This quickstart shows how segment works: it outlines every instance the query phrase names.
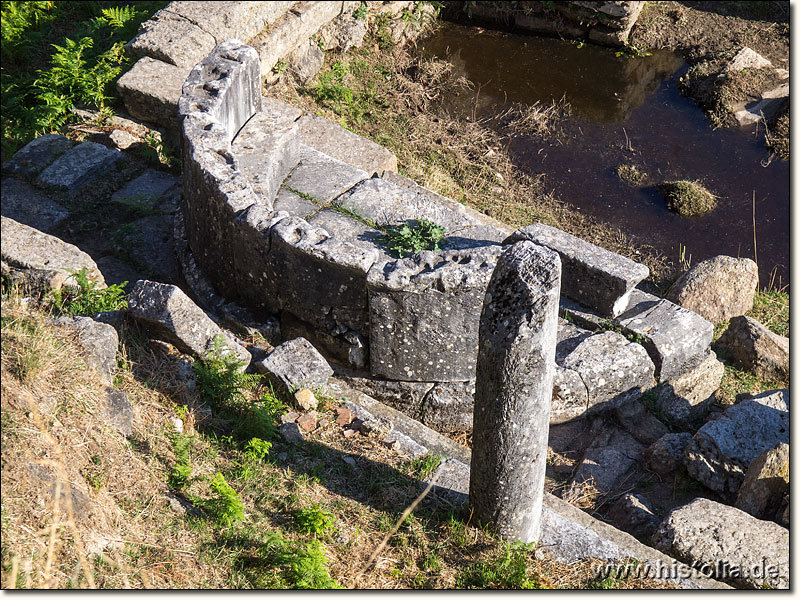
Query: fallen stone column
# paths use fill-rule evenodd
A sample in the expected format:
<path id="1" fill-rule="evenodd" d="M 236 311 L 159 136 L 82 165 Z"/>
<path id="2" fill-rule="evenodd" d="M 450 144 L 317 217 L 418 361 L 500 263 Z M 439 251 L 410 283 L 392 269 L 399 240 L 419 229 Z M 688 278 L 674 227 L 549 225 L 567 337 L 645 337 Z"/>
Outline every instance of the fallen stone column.
<path id="1" fill-rule="evenodd" d="M 471 469 L 469 497 L 478 521 L 493 526 L 504 539 L 527 542 L 537 542 L 541 534 L 541 520 L 557 330 L 561 272 L 561 262 L 557 252 L 522 240 L 503 251 L 489 283 L 480 320 Z"/>

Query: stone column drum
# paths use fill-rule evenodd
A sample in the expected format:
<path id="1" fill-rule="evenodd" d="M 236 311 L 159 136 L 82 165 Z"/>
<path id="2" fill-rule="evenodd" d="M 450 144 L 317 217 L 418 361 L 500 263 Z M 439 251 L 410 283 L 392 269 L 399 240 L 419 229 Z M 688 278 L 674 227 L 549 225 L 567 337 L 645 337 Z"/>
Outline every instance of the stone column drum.
<path id="1" fill-rule="evenodd" d="M 541 517 L 548 443 L 549 419 L 554 369 L 561 273 L 561 262 L 557 252 L 526 241 L 521 241 L 505 248 L 494 271 L 487 290 L 480 320 L 469 497 L 477 521 L 494 527 L 501 537 L 510 541 L 537 542 L 541 534 Z"/>

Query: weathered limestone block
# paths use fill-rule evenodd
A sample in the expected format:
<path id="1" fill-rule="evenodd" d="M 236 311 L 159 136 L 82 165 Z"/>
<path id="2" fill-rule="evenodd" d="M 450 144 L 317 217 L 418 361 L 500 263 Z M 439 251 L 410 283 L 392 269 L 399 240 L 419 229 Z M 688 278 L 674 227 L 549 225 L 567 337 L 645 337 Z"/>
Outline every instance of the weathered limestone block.
<path id="1" fill-rule="evenodd" d="M 735 506 L 757 518 L 767 520 L 772 520 L 776 517 L 784 499 L 789 491 L 789 444 L 781 443 L 775 447 L 765 451 L 748 467 L 744 480 L 738 492 Z"/>
<path id="2" fill-rule="evenodd" d="M 417 419 L 421 413 L 425 396 L 436 386 L 433 382 L 419 382 L 387 380 L 347 373 L 338 372 L 336 377 L 351 387 L 405 414 Z"/>
<path id="3" fill-rule="evenodd" d="M 72 147 L 73 143 L 67 138 L 58 134 L 46 134 L 33 140 L 15 152 L 11 159 L 2 164 L 2 169 L 10 174 L 32 179 L 36 175 L 59 156 Z"/>
<path id="4" fill-rule="evenodd" d="M 333 371 L 319 352 L 305 338 L 296 338 L 278 345 L 264 360 L 255 363 L 256 370 L 266 374 L 270 380 L 284 392 L 290 394 L 301 388 L 318 389 L 326 384 Z"/>
<path id="5" fill-rule="evenodd" d="M 640 397 L 644 391 L 653 385 L 654 366 L 646 352 L 640 345 L 630 342 L 623 335 L 609 331 L 588 337 L 582 341 L 563 359 L 561 366 L 576 371 L 587 388 L 589 409 L 606 402 L 611 407 L 617 406 L 629 399 Z"/>
<path id="6" fill-rule="evenodd" d="M 616 429 L 610 429 L 600 433 L 592 442 L 586 451 L 580 464 L 574 474 L 572 487 L 565 492 L 566 498 L 574 494 L 573 490 L 580 492 L 583 484 L 590 483 L 598 490 L 603 493 L 611 491 L 617 482 L 641 457 L 645 447 L 628 434 Z"/>
<path id="7" fill-rule="evenodd" d="M 238 38 L 246 41 L 251 39 L 280 18 L 294 5 L 299 3 L 290 1 L 252 1 L 246 2 L 228 1 L 214 2 L 176 1 L 169 4 L 166 10 L 195 23 L 215 39 L 219 43 L 230 38 Z"/>
<path id="8" fill-rule="evenodd" d="M 177 108 L 183 84 L 190 71 L 190 67 L 180 67 L 148 57 L 143 57 L 136 62 L 133 67 L 117 80 L 117 90 L 125 105 L 127 112 L 136 119 L 157 124 L 170 129 L 176 129 L 178 125 Z"/>
<path id="9" fill-rule="evenodd" d="M 725 67 L 724 72 L 738 72 L 745 69 L 758 69 L 772 66 L 772 62 L 767 59 L 748 47 L 743 47 Z"/>
<path id="10" fill-rule="evenodd" d="M 540 538 L 544 480 L 548 447 L 549 417 L 556 344 L 561 262 L 557 254 L 550 250 L 525 241 L 505 248 L 497 263 L 486 293 L 480 323 L 469 500 L 478 522 L 492 525 L 504 539 L 525 542 L 538 542 Z"/>
<path id="11" fill-rule="evenodd" d="M 306 115 L 299 120 L 300 136 L 301 143 L 311 147 L 333 158 L 365 171 L 371 176 L 375 174 L 381 175 L 386 171 L 397 171 L 397 159 L 389 150 L 363 137 L 351 132 L 326 118 L 314 115 Z"/>
<path id="12" fill-rule="evenodd" d="M 228 39 L 215 47 L 213 51 L 191 70 L 183 84 L 181 97 L 178 103 L 179 115 L 184 116 L 192 112 L 208 113 L 227 130 L 227 141 L 231 141 L 244 124 L 255 114 L 261 110 L 261 82 L 258 57 L 254 49 L 235 39 Z"/>
<path id="13" fill-rule="evenodd" d="M 369 174 L 363 170 L 352 166 L 330 157 L 306 145 L 300 145 L 299 156 L 299 161 L 284 183 L 286 187 L 309 197 L 315 202 L 321 205 L 326 205 L 359 182 L 369 178 Z"/>
<path id="14" fill-rule="evenodd" d="M 305 44 L 301 44 L 293 51 L 288 55 L 287 60 L 290 66 L 290 71 L 302 85 L 307 85 L 321 69 L 324 63 L 325 51 L 313 40 L 308 40 Z"/>
<path id="15" fill-rule="evenodd" d="M 261 201 L 267 208 L 271 208 L 281 183 L 300 159 L 300 148 L 297 123 L 301 111 L 294 107 L 263 97 L 261 111 L 252 116 L 237 134 L 232 144 L 232 152 L 238 162 L 239 169 L 246 178 Z"/>
<path id="16" fill-rule="evenodd" d="M 679 427 L 690 428 L 701 423 L 707 414 L 710 407 L 714 400 L 724 372 L 724 365 L 718 360 L 714 352 L 710 351 L 707 357 L 697 366 L 675 379 L 668 381 L 663 381 L 656 388 L 656 394 L 653 399 L 658 410 L 668 417 L 671 423 Z"/>
<path id="17" fill-rule="evenodd" d="M 109 386 L 105 391 L 104 404 L 102 416 L 106 422 L 113 426 L 123 436 L 128 437 L 132 434 L 134 414 L 133 406 L 127 393 Z"/>
<path id="18" fill-rule="evenodd" d="M 87 362 L 89 366 L 99 372 L 106 384 L 111 385 L 116 367 L 116 361 L 119 338 L 116 329 L 110 325 L 96 321 L 89 317 L 78 316 L 73 318 L 62 317 L 55 320 L 55 324 L 67 327 L 76 331 L 79 345 L 83 348 L 86 353 Z"/>
<path id="19" fill-rule="evenodd" d="M 607 515 L 609 520 L 619 528 L 630 533 L 636 537 L 649 539 L 660 524 L 660 520 L 655 514 L 653 509 L 642 495 L 638 494 L 626 493 L 611 506 Z"/>
<path id="20" fill-rule="evenodd" d="M 683 457 L 686 448 L 692 440 L 692 435 L 689 433 L 667 433 L 648 448 L 645 453 L 645 458 L 647 462 L 647 466 L 653 471 L 662 475 L 668 474 L 678 469 L 683 466 Z"/>
<path id="21" fill-rule="evenodd" d="M 172 344 L 182 351 L 201 357 L 214 347 L 215 338 L 222 337 L 222 351 L 231 353 L 238 360 L 243 363 L 241 370 L 245 369 L 250 363 L 250 353 L 238 343 L 232 335 L 219 328 L 180 288 L 172 285 L 144 280 L 139 280 L 133 287 L 128 297 L 128 315 L 143 323 L 155 335 Z"/>
<path id="22" fill-rule="evenodd" d="M 339 240 L 348 242 L 356 246 L 361 246 L 370 250 L 374 249 L 378 251 L 378 259 L 374 262 L 381 263 L 394 259 L 388 254 L 382 239 L 383 234 L 379 231 L 348 215 L 330 208 L 326 208 L 318 211 L 307 220 L 309 224 L 326 230 L 330 235 Z"/>
<path id="23" fill-rule="evenodd" d="M 378 258 L 379 251 L 364 243 L 354 244 L 333 237 L 325 230 L 311 225 L 296 217 L 289 217 L 277 223 L 272 229 L 271 264 L 277 275 L 272 287 L 276 287 L 283 309 L 312 324 L 330 329 L 337 323 L 358 331 L 366 331 L 369 323 L 367 304 L 366 279 L 368 271 Z M 287 281 L 291 281 L 292 285 L 283 285 Z"/>
<path id="24" fill-rule="evenodd" d="M 756 320 L 746 316 L 731 318 L 729 327 L 717 341 L 716 347 L 726 354 L 742 367 L 760 377 L 773 380 L 788 379 L 789 373 L 789 338 L 775 334 Z"/>
<path id="25" fill-rule="evenodd" d="M 665 300 L 638 290 L 634 290 L 628 307 L 618 320 L 620 325 L 625 332 L 640 337 L 644 346 L 656 366 L 656 374 L 659 381 L 669 381 L 679 378 L 698 365 L 707 358 L 713 333 L 713 325 L 695 313 Z"/>
<path id="26" fill-rule="evenodd" d="M 685 562 L 695 564 L 704 572 L 738 587 L 760 589 L 765 585 L 778 589 L 789 589 L 789 531 L 775 523 L 759 520 L 736 508 L 703 498 L 698 498 L 687 505 L 673 510 L 660 526 L 652 538 L 656 548 Z"/>
<path id="27" fill-rule="evenodd" d="M 187 19 L 179 16 L 167 9 L 162 9 L 154 14 L 152 18 L 141 23 L 137 35 L 125 45 L 125 50 L 131 57 L 138 59 L 147 56 L 180 67 L 191 68 L 211 52 L 216 44 L 215 38 Z"/>
<path id="28" fill-rule="evenodd" d="M 9 268 L 11 276 L 23 284 L 45 291 L 52 289 L 59 289 L 64 285 L 73 287 L 78 286 L 72 274 L 85 268 L 89 279 L 98 283 L 101 287 L 105 287 L 104 279 L 97 266 L 90 256 L 76 247 L 57 238 L 3 216 L 2 221 L 2 244 L 0 248 L 3 264 Z"/>
<path id="29" fill-rule="evenodd" d="M 352 14 L 343 14 L 332 21 L 319 32 L 324 41 L 324 46 L 327 50 L 338 49 L 343 53 L 347 52 L 350 48 L 360 48 L 367 33 L 367 19 L 359 19 L 353 18 Z"/>
<path id="30" fill-rule="evenodd" d="M 46 233 L 55 228 L 69 216 L 69 211 L 57 203 L 46 194 L 22 180 L 14 178 L 4 178 L 0 187 L 2 198 L 0 208 L 2 215 Z"/>
<path id="31" fill-rule="evenodd" d="M 648 445 L 653 443 L 669 432 L 667 426 L 647 410 L 642 402 L 638 399 L 630 399 L 615 408 L 615 415 L 619 424 L 641 443 Z"/>
<path id="32" fill-rule="evenodd" d="M 500 245 L 469 250 L 438 252 L 423 251 L 415 257 L 375 264 L 367 275 L 370 324 L 370 368 L 372 374 L 392 379 L 412 381 L 464 381 L 474 378 L 480 309 L 491 274 L 501 250 Z"/>
<path id="33" fill-rule="evenodd" d="M 547 225 L 539 223 L 516 230 L 504 243 L 511 243 L 525 239 L 552 249 L 560 254 L 564 269 L 562 294 L 598 311 L 602 314 L 613 317 L 619 315 L 627 306 L 631 290 L 642 280 L 649 276 L 649 269 L 645 265 L 638 263 Z"/>
<path id="34" fill-rule="evenodd" d="M 281 312 L 281 331 L 284 339 L 293 339 L 297 337 L 306 338 L 328 358 L 353 368 L 362 369 L 368 366 L 368 341 L 362 335 L 355 331 L 341 326 L 336 326 L 329 331 L 301 320 L 287 310 Z"/>
<path id="35" fill-rule="evenodd" d="M 715 325 L 736 316 L 743 315 L 752 308 L 755 293 L 758 283 L 758 268 L 754 261 L 744 258 L 736 258 L 720 255 L 700 262 L 678 278 L 664 297 L 675 303 L 698 314 Z"/>
<path id="36" fill-rule="evenodd" d="M 116 163 L 123 156 L 118 150 L 111 150 L 100 144 L 92 142 L 84 142 L 65 152 L 38 175 L 36 181 L 39 185 L 75 193 L 102 175 Z"/>
<path id="37" fill-rule="evenodd" d="M 717 419 L 707 422 L 694 436 L 685 454 L 684 461 L 690 475 L 711 489 L 723 495 L 734 495 L 741 485 L 748 467 L 760 454 L 782 442 L 789 443 L 788 390 L 777 390 L 764 393 L 730 407 Z"/>
<path id="38" fill-rule="evenodd" d="M 373 178 L 359 183 L 348 192 L 338 197 L 333 204 L 342 208 L 352 211 L 381 225 L 396 225 L 414 219 L 426 219 L 444 227 L 447 236 L 441 240 L 440 247 L 445 250 L 453 250 L 490 245 L 496 243 L 505 233 L 486 226 L 465 213 L 453 210 L 414 190 L 398 186 L 380 178 Z"/>
<path id="39" fill-rule="evenodd" d="M 475 386 L 475 381 L 466 382 L 438 383 L 426 394 L 422 404 L 422 422 L 427 426 L 437 431 L 444 433 L 471 431 L 473 426 L 473 417 Z"/>
<path id="40" fill-rule="evenodd" d="M 589 409 L 589 393 L 586 385 L 576 371 L 563 367 L 557 363 L 555 367 L 553 378 L 553 391 L 550 418 L 550 424 L 560 424 L 585 415 Z"/>
<path id="41" fill-rule="evenodd" d="M 320 207 L 306 199 L 284 188 L 280 188 L 276 194 L 273 206 L 275 211 L 286 211 L 290 216 L 297 217 L 307 220 L 312 215 L 320 209 Z"/>
<path id="42" fill-rule="evenodd" d="M 171 174 L 148 168 L 144 173 L 130 181 L 111 196 L 111 201 L 148 208 L 154 208 L 157 204 L 161 205 L 159 201 L 167 197 L 172 197 L 179 193 L 180 180 Z M 166 212 L 174 212 L 174 208 L 170 207 Z M 158 207 L 162 210 L 166 207 L 162 205 Z"/>

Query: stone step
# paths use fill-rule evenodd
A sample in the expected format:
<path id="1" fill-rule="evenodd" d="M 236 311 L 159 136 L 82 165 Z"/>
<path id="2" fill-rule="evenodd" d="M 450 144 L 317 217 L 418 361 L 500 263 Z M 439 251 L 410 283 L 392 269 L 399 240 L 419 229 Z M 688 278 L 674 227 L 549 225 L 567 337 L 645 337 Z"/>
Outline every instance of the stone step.
<path id="1" fill-rule="evenodd" d="M 106 173 L 122 156 L 121 152 L 109 149 L 100 144 L 92 142 L 84 142 L 62 153 L 58 158 L 40 172 L 35 181 L 37 185 L 71 193 L 76 193 Z"/>
<path id="2" fill-rule="evenodd" d="M 47 194 L 35 188 L 26 182 L 16 178 L 4 178 L 0 187 L 2 198 L 0 210 L 4 216 L 44 232 L 48 232 L 54 229 L 69 216 L 69 211 L 56 202 Z"/>

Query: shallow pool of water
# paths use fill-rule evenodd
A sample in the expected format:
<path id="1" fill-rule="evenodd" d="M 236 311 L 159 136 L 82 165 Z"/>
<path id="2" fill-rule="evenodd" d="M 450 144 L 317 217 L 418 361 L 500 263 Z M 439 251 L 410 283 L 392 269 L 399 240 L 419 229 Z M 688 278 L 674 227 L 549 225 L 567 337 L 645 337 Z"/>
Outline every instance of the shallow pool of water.
<path id="1" fill-rule="evenodd" d="M 512 138 L 509 148 L 517 165 L 532 173 L 544 173 L 546 186 L 577 209 L 620 228 L 641 244 L 650 244 L 672 259 L 677 259 L 682 245 L 693 263 L 718 254 L 754 258 L 757 254 L 761 283 L 788 283 L 789 235 L 789 163 L 771 158 L 763 143 L 763 129 L 713 130 L 700 109 L 677 91 L 677 79 L 687 68 L 680 58 L 670 52 L 654 52 L 652 56 L 638 59 L 617 58 L 611 49 L 550 38 L 519 35 L 446 24 L 422 44 L 424 53 L 453 62 L 457 75 L 463 75 L 481 88 L 478 95 L 463 94 L 453 100 L 453 109 L 467 119 L 495 114 L 516 103 L 550 102 L 563 96 L 572 107 L 572 116 L 562 123 L 562 132 L 556 139 L 542 140 L 524 136 Z M 671 179 L 700 179 L 719 197 L 716 211 L 701 217 L 683 219 L 668 211 L 655 185 Z M 635 164 L 649 175 L 641 187 L 634 188 L 620 180 L 615 171 L 620 164 Z"/>

